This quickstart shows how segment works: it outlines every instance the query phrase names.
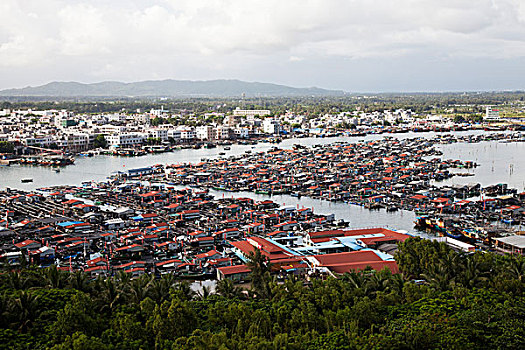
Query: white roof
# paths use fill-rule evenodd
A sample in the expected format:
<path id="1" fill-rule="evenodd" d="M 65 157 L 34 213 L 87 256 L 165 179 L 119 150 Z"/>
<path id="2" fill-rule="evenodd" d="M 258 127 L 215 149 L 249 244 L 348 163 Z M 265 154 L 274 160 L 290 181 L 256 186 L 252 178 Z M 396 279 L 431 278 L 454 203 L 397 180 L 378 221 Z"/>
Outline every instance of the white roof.
<path id="1" fill-rule="evenodd" d="M 6 258 L 13 257 L 21 256 L 23 254 L 20 252 L 7 252 L 1 255 L 1 256 Z"/>
<path id="2" fill-rule="evenodd" d="M 525 236 L 515 235 L 510 236 L 501 238 L 498 238 L 497 241 L 513 246 L 519 248 L 525 248 Z"/>
<path id="3" fill-rule="evenodd" d="M 120 218 L 115 218 L 117 219 L 110 219 L 105 221 L 105 224 L 120 224 L 125 222 Z"/>

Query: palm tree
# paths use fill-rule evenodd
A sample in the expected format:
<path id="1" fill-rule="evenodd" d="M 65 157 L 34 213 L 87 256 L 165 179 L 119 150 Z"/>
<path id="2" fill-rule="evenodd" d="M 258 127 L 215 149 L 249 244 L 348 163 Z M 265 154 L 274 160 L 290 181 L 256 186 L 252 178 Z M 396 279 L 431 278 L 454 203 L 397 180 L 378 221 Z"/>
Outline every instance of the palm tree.
<path id="1" fill-rule="evenodd" d="M 45 280 L 46 286 L 50 288 L 62 288 L 64 287 L 66 283 L 67 277 L 66 273 L 58 269 L 56 265 L 52 265 L 44 269 L 43 273 Z"/>
<path id="2" fill-rule="evenodd" d="M 200 300 L 206 300 L 209 296 L 213 294 L 211 287 L 208 287 L 203 285 L 202 287 L 202 291 L 197 291 L 196 293 L 198 296 Z"/>
<path id="3" fill-rule="evenodd" d="M 111 313 L 120 302 L 122 299 L 122 290 L 118 288 L 118 287 L 114 280 L 110 278 L 104 280 L 97 280 L 100 289 L 98 294 L 97 292 L 98 300 L 100 307 L 100 311 L 102 312 L 106 311 Z"/>
<path id="4" fill-rule="evenodd" d="M 8 322 L 7 322 L 9 307 L 9 300 L 7 296 L 5 291 L 4 294 L 0 295 L 0 327 L 6 327 Z"/>
<path id="5" fill-rule="evenodd" d="M 70 274 L 69 279 L 69 285 L 74 289 L 84 292 L 86 292 L 90 290 L 90 285 L 88 277 L 84 272 L 80 271 L 77 271 L 72 274 Z"/>
<path id="6" fill-rule="evenodd" d="M 150 296 L 156 303 L 160 304 L 169 298 L 171 288 L 175 285 L 176 280 L 174 275 L 170 273 L 171 274 L 165 274 L 159 279 L 154 279 L 151 283 L 148 291 Z"/>
<path id="7" fill-rule="evenodd" d="M 487 277 L 483 276 L 485 275 L 481 270 L 479 262 L 473 257 L 469 257 L 464 265 L 464 272 L 460 275 L 463 286 L 467 288 L 472 288 L 477 286 L 481 283 L 487 280 Z"/>
<path id="8" fill-rule="evenodd" d="M 392 274 L 388 280 L 387 282 L 387 286 L 386 290 L 389 291 L 394 292 L 399 295 L 401 295 L 405 284 L 405 279 L 403 275 L 404 274 L 398 273 L 396 274 Z"/>
<path id="9" fill-rule="evenodd" d="M 349 283 L 354 289 L 362 288 L 365 282 L 365 277 L 362 271 L 356 271 L 352 270 L 352 271 L 343 275 L 343 280 L 349 282 Z"/>
<path id="10" fill-rule="evenodd" d="M 16 321 L 13 325 L 18 328 L 19 332 L 25 332 L 31 327 L 33 322 L 39 314 L 38 303 L 39 297 L 25 291 L 21 291 L 18 295 L 12 302 L 11 307 L 11 313 Z"/>
<path id="11" fill-rule="evenodd" d="M 129 301 L 133 303 L 138 304 L 147 297 L 148 293 L 148 288 L 152 280 L 153 274 L 151 277 L 148 275 L 143 275 L 138 278 L 132 280 L 128 287 L 126 295 L 128 296 Z"/>
<path id="12" fill-rule="evenodd" d="M 242 296 L 242 288 L 235 286 L 234 282 L 230 279 L 223 279 L 217 282 L 217 293 L 222 296 L 229 299 L 237 298 Z"/>
<path id="13" fill-rule="evenodd" d="M 192 300 L 195 295 L 195 292 L 191 289 L 190 285 L 187 281 L 184 281 L 177 283 L 173 289 L 174 292 L 180 299 L 185 300 Z"/>
<path id="14" fill-rule="evenodd" d="M 421 275 L 430 285 L 433 288 L 440 291 L 444 291 L 448 289 L 454 283 L 455 277 L 452 273 L 451 275 L 449 268 L 445 264 L 441 263 L 436 263 L 438 264 L 431 265 L 428 272 Z"/>
<path id="15" fill-rule="evenodd" d="M 271 278 L 270 275 L 271 265 L 268 258 L 262 254 L 260 249 L 256 248 L 255 250 L 249 253 L 247 257 L 248 259 L 247 266 L 251 271 L 251 280 L 252 288 L 256 293 L 260 297 L 266 298 L 270 297 L 271 293 L 269 282 Z"/>
<path id="16" fill-rule="evenodd" d="M 516 256 L 510 258 L 508 269 L 508 273 L 513 279 L 517 279 L 521 282 L 523 282 L 525 274 L 525 259 L 521 257 Z"/>
<path id="17" fill-rule="evenodd" d="M 14 272 L 9 272 L 7 275 L 7 282 L 10 288 L 12 289 L 19 290 L 26 289 L 28 284 L 28 278 L 26 278 L 18 271 L 12 271 Z"/>
<path id="18" fill-rule="evenodd" d="M 120 270 L 115 277 L 116 279 L 119 283 L 122 290 L 126 290 L 129 286 L 131 282 L 132 278 L 132 275 L 122 270 Z"/>

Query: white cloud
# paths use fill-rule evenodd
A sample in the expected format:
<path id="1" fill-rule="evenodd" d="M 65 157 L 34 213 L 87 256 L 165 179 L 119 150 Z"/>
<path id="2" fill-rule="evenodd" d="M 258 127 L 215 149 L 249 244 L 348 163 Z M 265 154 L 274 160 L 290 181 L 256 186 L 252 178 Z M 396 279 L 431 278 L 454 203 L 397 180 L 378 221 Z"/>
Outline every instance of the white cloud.
<path id="1" fill-rule="evenodd" d="M 521 0 L 396 0 L 223 0 L 115 0 L 111 1 L 49 0 L 3 0 L 0 4 L 0 66 L 2 74 L 10 68 L 18 69 L 40 67 L 48 70 L 48 76 L 68 68 L 73 78 L 86 80 L 115 79 L 132 80 L 169 74 L 187 78 L 190 72 L 202 71 L 218 75 L 245 72 L 256 63 L 270 72 L 275 65 L 311 61 L 320 62 L 332 56 L 354 60 L 374 58 L 424 57 L 494 59 L 520 59 L 525 57 L 525 2 Z"/>

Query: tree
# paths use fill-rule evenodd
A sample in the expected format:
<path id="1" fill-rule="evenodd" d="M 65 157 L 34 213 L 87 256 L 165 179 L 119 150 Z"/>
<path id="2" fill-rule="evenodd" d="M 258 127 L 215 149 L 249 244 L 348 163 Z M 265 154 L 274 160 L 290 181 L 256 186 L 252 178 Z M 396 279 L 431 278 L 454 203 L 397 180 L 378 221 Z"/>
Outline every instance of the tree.
<path id="1" fill-rule="evenodd" d="M 151 120 L 151 125 L 153 126 L 157 126 L 161 124 L 162 121 L 163 123 L 163 119 L 159 118 L 160 117 L 156 117 Z"/>
<path id="2" fill-rule="evenodd" d="M 146 144 L 151 145 L 156 145 L 160 144 L 162 140 L 159 138 L 148 137 L 146 141 Z"/>
<path id="3" fill-rule="evenodd" d="M 21 291 L 15 298 L 12 303 L 12 309 L 11 314 L 15 317 L 16 323 L 18 330 L 22 332 L 26 332 L 31 327 L 39 312 L 38 303 L 38 297 L 31 293 L 25 291 Z"/>
<path id="4" fill-rule="evenodd" d="M 229 299 L 237 298 L 241 296 L 242 294 L 242 289 L 239 287 L 235 286 L 234 282 L 230 279 L 221 279 L 217 284 L 217 293 L 222 296 Z"/>
<path id="5" fill-rule="evenodd" d="M 86 294 L 79 293 L 73 297 L 71 301 L 63 309 L 58 312 L 57 319 L 53 327 L 58 336 L 64 338 L 68 335 L 77 332 L 84 332 L 93 335 L 97 333 L 98 324 L 97 321 L 97 316 L 93 307 L 91 299 Z"/>
<path id="6" fill-rule="evenodd" d="M 97 148 L 107 148 L 107 141 L 105 138 L 105 136 L 100 134 L 101 135 L 97 135 L 94 141 L 94 147 Z"/>
<path id="7" fill-rule="evenodd" d="M 465 122 L 465 118 L 461 115 L 456 115 L 454 118 L 454 123 L 461 123 Z"/>
<path id="8" fill-rule="evenodd" d="M 247 257 L 248 259 L 247 266 L 251 271 L 251 280 L 252 288 L 259 297 L 266 298 L 270 297 L 271 292 L 270 289 L 269 282 L 271 278 L 270 275 L 270 264 L 269 260 L 266 256 L 262 254 L 260 249 L 256 248 L 255 250 L 249 253 Z"/>
<path id="9" fill-rule="evenodd" d="M 14 144 L 10 142 L 6 141 L 0 141 L 0 153 L 13 153 L 14 151 Z"/>
<path id="10" fill-rule="evenodd" d="M 96 148 L 104 148 L 108 147 L 108 142 L 106 141 L 106 137 L 103 136 L 105 135 L 97 135 L 97 136 L 93 142 L 93 146 Z"/>

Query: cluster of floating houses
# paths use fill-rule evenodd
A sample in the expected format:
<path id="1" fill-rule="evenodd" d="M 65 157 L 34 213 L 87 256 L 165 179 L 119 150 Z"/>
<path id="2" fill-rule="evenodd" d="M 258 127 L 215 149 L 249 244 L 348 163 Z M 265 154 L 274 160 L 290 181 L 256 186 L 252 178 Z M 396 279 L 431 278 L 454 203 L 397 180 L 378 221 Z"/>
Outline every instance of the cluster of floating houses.
<path id="1" fill-rule="evenodd" d="M 273 273 L 282 277 L 288 274 L 297 274 L 305 276 L 324 276 L 368 268 L 381 269 L 387 267 L 396 272 L 397 266 L 393 256 L 398 243 L 407 239 L 410 235 L 382 228 L 348 229 L 346 223 L 335 220 L 334 216 L 317 214 L 310 208 L 280 206 L 271 200 L 257 201 L 247 198 L 213 198 L 207 191 L 139 181 L 87 183 L 79 187 L 53 187 L 31 192 L 7 189 L 0 192 L 0 210 L 5 213 L 5 218 L 0 220 L 0 261 L 14 266 L 27 263 L 43 266 L 54 264 L 66 271 L 83 271 L 93 276 L 114 274 L 122 270 L 136 276 L 146 273 L 174 273 L 184 278 L 230 278 L 240 282 L 246 280 L 249 273 L 247 263 L 250 253 L 257 248 L 270 260 Z"/>
<path id="2" fill-rule="evenodd" d="M 388 211 L 395 211 L 400 209 L 414 211 L 419 216 L 415 224 L 419 229 L 431 230 L 456 239 L 461 239 L 490 246 L 492 238 L 511 234 L 525 223 L 525 192 L 521 193 L 503 183 L 482 188 L 478 182 L 462 185 L 438 186 L 439 181 L 455 176 L 470 176 L 468 169 L 478 166 L 473 161 L 443 160 L 439 158 L 440 152 L 433 147 L 435 140 L 417 138 L 404 140 L 392 139 L 354 143 L 340 143 L 308 148 L 296 145 L 293 149 L 271 149 L 267 152 L 250 153 L 225 159 L 207 160 L 197 164 L 170 164 L 156 178 L 167 177 L 171 183 L 227 191 L 250 191 L 262 194 L 288 194 L 299 197 L 304 196 L 361 205 L 369 209 L 384 209 Z M 442 142 L 453 142 L 450 137 Z M 474 142 L 484 136 L 477 136 Z"/>
<path id="3" fill-rule="evenodd" d="M 0 213 L 6 213 L 0 221 L 0 261 L 10 265 L 30 263 L 42 266 L 54 264 L 67 271 L 85 271 L 93 276 L 114 274 L 121 270 L 135 275 L 173 273 L 188 279 L 209 278 L 246 280 L 250 271 L 247 264 L 251 252 L 258 249 L 268 258 L 276 275 L 325 276 L 369 268 L 397 270 L 394 254 L 398 243 L 408 239 L 409 234 L 382 228 L 348 229 L 348 224 L 330 215 L 315 214 L 311 208 L 282 206 L 271 200 L 271 194 L 289 194 L 362 205 L 371 210 L 411 210 L 417 213 L 416 228 L 440 233 L 449 244 L 460 250 L 494 249 L 507 253 L 525 254 L 525 239 L 516 229 L 525 223 L 525 194 L 501 184 L 481 188 L 480 184 L 437 186 L 437 182 L 455 176 L 461 176 L 478 164 L 470 161 L 441 159 L 435 143 L 477 142 L 488 137 L 506 142 L 520 140 L 507 136 L 447 136 L 434 139 L 416 138 L 319 145 L 309 148 L 297 145 L 290 149 L 273 148 L 266 152 L 249 151 L 243 155 L 191 163 L 152 166 L 119 173 L 106 182 L 87 182 L 79 186 L 59 186 L 30 192 L 7 189 L 0 191 Z M 209 188 L 226 191 L 249 191 L 268 195 L 269 199 L 257 201 L 249 198 L 215 198 L 207 192 Z"/>

